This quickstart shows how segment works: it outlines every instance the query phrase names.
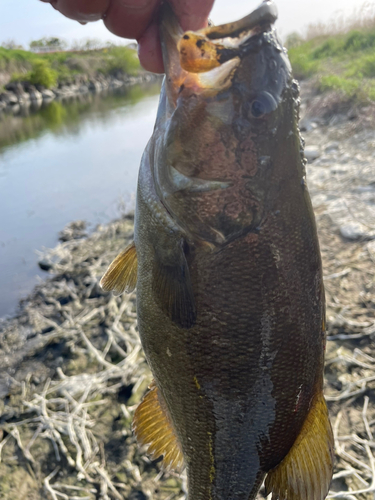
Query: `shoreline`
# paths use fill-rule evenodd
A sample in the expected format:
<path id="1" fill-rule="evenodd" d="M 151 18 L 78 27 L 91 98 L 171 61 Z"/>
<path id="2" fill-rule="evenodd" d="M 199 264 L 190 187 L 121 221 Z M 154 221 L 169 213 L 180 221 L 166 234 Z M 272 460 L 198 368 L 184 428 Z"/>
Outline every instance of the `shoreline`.
<path id="1" fill-rule="evenodd" d="M 45 89 L 30 84 L 12 83 L 5 85 L 6 91 L 0 94 L 0 113 L 17 113 L 22 108 L 26 108 L 32 106 L 34 110 L 39 109 L 42 105 L 46 105 L 55 100 L 60 101 L 81 95 L 94 94 L 98 94 L 105 91 L 113 91 L 122 88 L 130 87 L 137 84 L 150 83 L 160 80 L 161 75 L 146 72 L 135 76 L 125 75 L 121 78 L 117 78 L 112 76 L 104 76 L 100 75 L 94 78 L 79 78 L 75 84 L 63 85 L 50 89 Z"/>

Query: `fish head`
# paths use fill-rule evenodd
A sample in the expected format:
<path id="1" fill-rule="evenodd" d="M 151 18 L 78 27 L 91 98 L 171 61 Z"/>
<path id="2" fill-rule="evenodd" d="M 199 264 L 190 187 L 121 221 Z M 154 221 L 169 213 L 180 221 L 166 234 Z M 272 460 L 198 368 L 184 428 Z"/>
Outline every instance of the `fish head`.
<path id="1" fill-rule="evenodd" d="M 298 113 L 298 87 L 292 79 L 290 63 L 273 27 L 278 14 L 272 1 L 266 1 L 248 16 L 236 22 L 195 32 L 182 32 L 169 6 L 164 3 L 161 21 L 161 39 L 166 72 L 154 135 L 154 179 L 159 198 L 191 238 L 203 240 L 215 246 L 225 244 L 243 234 L 258 230 L 273 205 L 279 191 L 281 179 L 290 175 L 290 170 L 303 169 L 300 151 L 301 147 L 297 125 Z"/>

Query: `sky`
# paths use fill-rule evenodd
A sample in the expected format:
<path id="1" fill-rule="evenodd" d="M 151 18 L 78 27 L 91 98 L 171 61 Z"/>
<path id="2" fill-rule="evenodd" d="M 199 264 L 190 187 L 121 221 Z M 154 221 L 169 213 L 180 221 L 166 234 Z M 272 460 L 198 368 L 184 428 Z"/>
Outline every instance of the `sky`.
<path id="1" fill-rule="evenodd" d="M 117 43 L 124 43 L 121 39 L 109 32 L 100 21 L 83 26 L 76 22 L 65 18 L 48 4 L 35 0 L 0 0 L 0 43 L 12 39 L 27 48 L 30 41 L 46 36 L 56 36 L 64 39 L 70 43 L 76 40 L 81 40 L 87 38 L 97 38 L 103 41 L 111 41 Z M 349 17 L 357 7 L 363 3 L 359 0 L 276 0 L 279 12 L 279 18 L 277 25 L 279 33 L 283 38 L 288 34 L 295 31 L 303 33 L 309 23 L 323 22 L 342 15 Z M 211 16 L 214 23 L 219 24 L 239 19 L 249 13 L 259 4 L 261 0 L 216 0 Z"/>

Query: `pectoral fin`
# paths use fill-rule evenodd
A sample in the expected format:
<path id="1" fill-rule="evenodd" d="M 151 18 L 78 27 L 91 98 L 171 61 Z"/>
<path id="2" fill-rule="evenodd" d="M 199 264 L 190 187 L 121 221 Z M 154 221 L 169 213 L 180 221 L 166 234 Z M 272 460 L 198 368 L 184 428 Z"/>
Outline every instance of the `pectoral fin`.
<path id="1" fill-rule="evenodd" d="M 166 468 L 181 471 L 183 467 L 183 457 L 180 445 L 177 438 L 163 397 L 155 384 L 152 384 L 151 388 L 135 411 L 133 422 L 133 429 L 140 445 L 147 445 L 147 451 L 154 460 L 163 454 L 163 464 Z"/>
<path id="2" fill-rule="evenodd" d="M 153 270 L 152 287 L 155 293 L 156 299 L 164 311 L 174 323 L 183 328 L 190 328 L 194 325 L 196 318 L 196 307 L 191 283 L 189 267 L 181 244 L 179 245 L 163 259 L 159 258 L 156 254 Z"/>
<path id="3" fill-rule="evenodd" d="M 104 291 L 113 291 L 114 295 L 120 295 L 124 292 L 130 293 L 136 287 L 137 277 L 137 252 L 133 241 L 128 247 L 115 258 L 100 281 L 100 285 Z"/>
<path id="4" fill-rule="evenodd" d="M 265 483 L 267 495 L 272 493 L 272 500 L 323 500 L 328 493 L 333 471 L 333 447 L 334 441 L 326 404 L 323 395 L 319 394 L 313 402 L 311 408 L 300 433 L 288 454 L 279 465 L 268 473 Z"/>

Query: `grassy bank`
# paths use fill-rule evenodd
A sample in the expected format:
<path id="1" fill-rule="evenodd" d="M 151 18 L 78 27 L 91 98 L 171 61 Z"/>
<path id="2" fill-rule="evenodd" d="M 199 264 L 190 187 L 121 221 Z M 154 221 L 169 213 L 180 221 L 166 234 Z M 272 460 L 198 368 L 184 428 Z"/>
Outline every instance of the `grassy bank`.
<path id="1" fill-rule="evenodd" d="M 27 81 L 34 85 L 38 84 L 49 88 L 59 84 L 68 84 L 74 82 L 77 77 L 84 76 L 90 78 L 100 74 L 107 76 L 135 75 L 139 72 L 140 67 L 136 51 L 124 46 L 116 46 L 99 50 L 58 52 L 39 54 L 23 50 L 0 48 L 0 72 L 8 74 L 9 80 L 18 81 Z"/>
<path id="2" fill-rule="evenodd" d="M 295 35 L 289 37 L 288 45 L 290 58 L 296 78 L 301 79 L 314 77 L 316 87 L 321 91 L 333 90 L 339 91 L 344 95 L 359 101 L 375 100 L 375 24 L 374 27 L 358 29 L 350 29 L 346 32 L 333 35 L 319 35 L 306 41 Z"/>
<path id="3" fill-rule="evenodd" d="M 373 25 L 348 27 L 346 31 L 328 35 L 328 30 L 315 31 L 314 36 L 306 40 L 295 34 L 291 35 L 287 41 L 290 58 L 296 78 L 301 79 L 313 77 L 318 90 L 322 91 L 333 90 L 341 92 L 344 96 L 360 101 L 375 100 L 375 21 Z M 39 54 L 23 50 L 0 48 L 0 72 L 7 75 L 10 81 L 26 81 L 32 84 L 50 88 L 60 84 L 70 84 L 81 77 L 90 78 L 101 75 L 118 77 L 137 74 L 140 69 L 139 61 L 135 50 L 122 46 L 118 46 L 95 50 L 67 51 Z"/>

